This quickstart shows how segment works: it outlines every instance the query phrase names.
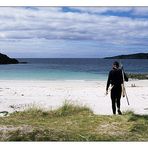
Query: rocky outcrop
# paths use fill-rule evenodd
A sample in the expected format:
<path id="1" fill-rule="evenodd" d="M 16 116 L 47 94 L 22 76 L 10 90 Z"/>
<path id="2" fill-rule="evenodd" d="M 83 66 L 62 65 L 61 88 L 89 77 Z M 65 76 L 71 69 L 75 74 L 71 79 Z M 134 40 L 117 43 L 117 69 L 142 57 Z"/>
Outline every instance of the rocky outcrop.
<path id="1" fill-rule="evenodd" d="M 18 64 L 19 62 L 17 59 L 11 58 L 4 54 L 0 53 L 0 64 Z"/>
<path id="2" fill-rule="evenodd" d="M 103 59 L 148 59 L 148 53 L 136 53 L 136 54 L 122 55 L 110 57 L 106 57 Z"/>

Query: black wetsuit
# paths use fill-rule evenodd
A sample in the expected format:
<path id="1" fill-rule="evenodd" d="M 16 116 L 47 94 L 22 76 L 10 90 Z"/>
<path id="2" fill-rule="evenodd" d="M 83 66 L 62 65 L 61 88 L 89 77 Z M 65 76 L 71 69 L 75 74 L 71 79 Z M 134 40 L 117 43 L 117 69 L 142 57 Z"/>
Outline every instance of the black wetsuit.
<path id="1" fill-rule="evenodd" d="M 111 94 L 112 106 L 113 114 L 116 114 L 116 105 L 117 103 L 117 107 L 120 111 L 120 102 L 122 89 L 121 84 L 123 84 L 123 80 L 122 71 L 121 69 L 114 69 L 110 71 L 109 74 L 107 83 L 106 90 L 108 90 L 110 84 L 113 86 L 111 90 Z M 124 72 L 124 77 L 125 81 L 128 81 L 128 79 L 125 73 Z"/>

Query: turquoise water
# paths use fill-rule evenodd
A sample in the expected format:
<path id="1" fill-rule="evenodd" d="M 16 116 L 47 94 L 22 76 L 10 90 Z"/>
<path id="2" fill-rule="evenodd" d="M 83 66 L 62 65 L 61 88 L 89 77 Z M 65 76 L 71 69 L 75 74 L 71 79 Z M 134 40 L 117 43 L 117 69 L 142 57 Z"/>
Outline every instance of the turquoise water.
<path id="1" fill-rule="evenodd" d="M 25 61 L 29 63 L 25 64 L 16 64 L 4 65 L 0 65 L 0 79 L 3 80 L 106 80 L 107 78 L 108 73 L 111 68 L 112 62 L 115 60 L 99 59 L 19 59 L 19 61 Z M 122 60 L 123 65 L 124 63 L 124 68 L 126 72 L 139 73 L 148 73 L 148 60 Z"/>
<path id="2" fill-rule="evenodd" d="M 32 70 L 26 71 L 27 70 L 16 71 L 10 70 L 12 71 L 8 70 L 5 70 L 0 72 L 0 79 L 15 80 L 23 80 L 21 79 L 26 80 L 61 80 L 59 79 L 64 80 L 88 80 L 86 79 L 91 80 L 91 79 L 94 80 L 101 79 L 105 79 L 105 77 L 104 75 L 100 75 L 88 73 L 82 72 L 77 72 L 62 70 L 43 70 L 45 71 L 41 70 L 40 71 L 36 70 Z"/>

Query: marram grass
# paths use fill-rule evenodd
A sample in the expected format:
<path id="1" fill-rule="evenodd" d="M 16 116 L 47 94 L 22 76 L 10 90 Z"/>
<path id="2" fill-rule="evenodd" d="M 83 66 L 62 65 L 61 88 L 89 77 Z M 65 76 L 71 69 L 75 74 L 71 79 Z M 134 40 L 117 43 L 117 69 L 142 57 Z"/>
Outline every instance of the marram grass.
<path id="1" fill-rule="evenodd" d="M 0 117 L 0 141 L 148 141 L 148 115 L 136 115 L 132 112 L 125 112 L 122 116 L 118 115 L 114 116 L 110 115 L 95 115 L 88 107 L 76 105 L 71 103 L 65 102 L 63 106 L 55 110 L 45 111 L 39 108 L 34 107 L 22 112 L 18 112 L 10 114 L 10 116 L 6 117 Z"/>

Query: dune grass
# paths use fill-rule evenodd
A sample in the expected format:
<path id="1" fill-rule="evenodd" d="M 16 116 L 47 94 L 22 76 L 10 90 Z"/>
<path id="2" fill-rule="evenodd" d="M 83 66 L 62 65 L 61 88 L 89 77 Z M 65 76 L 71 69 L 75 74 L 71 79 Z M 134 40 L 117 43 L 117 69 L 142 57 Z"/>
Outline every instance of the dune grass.
<path id="1" fill-rule="evenodd" d="M 41 109 L 37 108 L 31 108 L 25 111 L 21 112 L 12 113 L 9 117 L 0 117 L 0 141 L 148 141 L 148 116 L 146 115 L 142 116 L 136 115 L 132 112 L 125 112 L 123 116 L 118 115 L 114 116 L 108 115 L 96 115 L 88 108 L 84 106 L 75 105 L 70 103 L 65 102 L 63 106 L 55 110 L 49 111 L 45 111 Z"/>

